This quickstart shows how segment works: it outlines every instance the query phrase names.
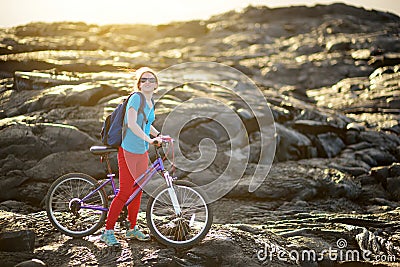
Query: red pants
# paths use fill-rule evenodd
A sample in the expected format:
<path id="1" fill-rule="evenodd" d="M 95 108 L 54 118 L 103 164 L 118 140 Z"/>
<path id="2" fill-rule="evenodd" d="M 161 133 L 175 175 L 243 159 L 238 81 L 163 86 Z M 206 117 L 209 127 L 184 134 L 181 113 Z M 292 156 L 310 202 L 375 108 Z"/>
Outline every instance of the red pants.
<path id="1" fill-rule="evenodd" d="M 118 193 L 111 203 L 106 222 L 106 230 L 111 230 L 113 229 L 126 202 L 133 192 L 138 186 L 133 186 L 136 178 L 145 172 L 148 166 L 148 153 L 140 154 L 135 154 L 124 150 L 120 146 L 118 153 L 119 179 L 119 191 Z M 138 195 L 134 199 L 128 206 L 128 219 L 131 225 L 130 226 L 132 230 L 136 224 L 137 216 L 139 211 L 142 192 L 141 190 Z"/>

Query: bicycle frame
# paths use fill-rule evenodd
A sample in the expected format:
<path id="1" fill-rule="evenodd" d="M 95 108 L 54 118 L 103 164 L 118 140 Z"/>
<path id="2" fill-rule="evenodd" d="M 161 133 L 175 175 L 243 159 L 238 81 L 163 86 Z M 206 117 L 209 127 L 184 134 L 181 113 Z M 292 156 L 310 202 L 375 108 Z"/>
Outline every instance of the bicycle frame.
<path id="1" fill-rule="evenodd" d="M 125 204 L 127 207 L 139 193 L 142 189 L 152 178 L 157 172 L 161 172 L 168 186 L 168 191 L 176 214 L 179 215 L 181 214 L 181 210 L 174 190 L 172 184 L 173 179 L 165 168 L 161 157 L 156 147 L 156 153 L 157 157 L 150 167 L 139 177 L 135 180 L 134 187 L 137 186 L 136 188 Z M 107 155 L 105 156 L 107 163 L 108 169 L 108 173 L 107 175 L 108 179 L 82 199 L 78 202 L 81 204 L 80 208 L 96 210 L 107 212 L 109 208 L 99 207 L 101 206 L 88 205 L 82 204 L 99 190 L 106 186 L 110 182 L 113 190 L 114 196 L 118 193 L 119 189 L 117 189 L 114 180 L 115 174 L 111 170 L 108 157 Z"/>

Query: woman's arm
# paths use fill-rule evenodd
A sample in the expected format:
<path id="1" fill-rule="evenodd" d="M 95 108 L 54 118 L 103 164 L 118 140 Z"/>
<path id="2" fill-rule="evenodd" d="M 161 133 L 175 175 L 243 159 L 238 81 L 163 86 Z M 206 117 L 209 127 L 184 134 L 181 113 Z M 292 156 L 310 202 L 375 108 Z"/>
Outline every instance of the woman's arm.
<path id="1" fill-rule="evenodd" d="M 128 124 L 128 128 L 131 129 L 134 134 L 145 141 L 151 144 L 153 143 L 153 139 L 152 139 L 148 136 L 145 133 L 139 126 L 136 122 L 137 118 L 137 111 L 133 108 L 132 107 L 128 109 L 127 118 Z"/>
<path id="2" fill-rule="evenodd" d="M 158 137 L 160 135 L 160 131 L 158 131 L 152 124 L 150 127 L 150 134 L 155 137 Z"/>

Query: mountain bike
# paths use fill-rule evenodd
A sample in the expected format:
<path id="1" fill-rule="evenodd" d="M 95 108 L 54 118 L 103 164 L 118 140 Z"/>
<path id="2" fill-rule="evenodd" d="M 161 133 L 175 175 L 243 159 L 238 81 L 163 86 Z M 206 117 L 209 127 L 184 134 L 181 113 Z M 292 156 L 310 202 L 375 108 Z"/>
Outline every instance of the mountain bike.
<path id="1" fill-rule="evenodd" d="M 201 241 L 206 235 L 211 227 L 213 218 L 212 211 L 205 193 L 193 183 L 186 181 L 181 181 L 171 176 L 164 166 L 165 156 L 163 159 L 159 150 L 163 145 L 173 149 L 173 138 L 163 136 L 161 144 L 155 144 L 155 150 L 156 158 L 142 175 L 136 179 L 135 185 L 139 185 L 127 201 L 124 210 L 121 214 L 119 222 L 126 222 L 127 213 L 126 208 L 142 189 L 158 171 L 165 182 L 150 195 L 147 205 L 146 214 L 146 220 L 150 233 L 162 244 L 178 248 L 190 247 Z M 98 181 L 89 175 L 81 173 L 69 173 L 58 178 L 50 187 L 45 199 L 46 210 L 49 220 L 56 229 L 69 236 L 79 238 L 92 234 L 104 225 L 108 210 L 108 203 L 119 191 L 114 180 L 115 175 L 112 170 L 109 155 L 118 151 L 115 147 L 104 146 L 92 146 L 90 150 L 92 154 L 100 156 L 107 164 L 107 178 L 103 181 Z M 107 195 L 105 189 L 106 185 L 111 185 L 112 191 Z"/>

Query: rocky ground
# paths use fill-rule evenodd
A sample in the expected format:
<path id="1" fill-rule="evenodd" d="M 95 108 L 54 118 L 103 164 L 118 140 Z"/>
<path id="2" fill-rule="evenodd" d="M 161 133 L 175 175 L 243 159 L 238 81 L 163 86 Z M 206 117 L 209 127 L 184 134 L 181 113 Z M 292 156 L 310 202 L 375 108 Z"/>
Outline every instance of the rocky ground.
<path id="1" fill-rule="evenodd" d="M 341 4 L 325 6 L 280 8 L 252 7 L 215 16 L 205 21 L 193 21 L 154 26 L 144 25 L 89 25 L 82 23 L 36 23 L 0 30 L 0 208 L 0 234 L 10 231 L 32 230 L 36 237 L 33 250 L 22 252 L 0 252 L 1 265 L 8 266 L 34 258 L 41 260 L 49 266 L 141 266 L 258 266 L 262 265 L 285 266 L 398 266 L 400 261 L 399 203 L 400 199 L 400 94 L 400 51 L 399 34 L 400 18 L 393 14 L 366 10 Z M 199 245 L 182 252 L 161 246 L 155 241 L 144 243 L 123 241 L 123 248 L 117 251 L 106 248 L 98 239 L 98 234 L 77 241 L 57 233 L 45 216 L 43 199 L 51 183 L 61 174 L 80 171 L 99 179 L 104 176 L 104 166 L 88 150 L 91 145 L 99 144 L 99 134 L 104 117 L 131 91 L 132 73 L 127 71 L 144 65 L 159 71 L 161 81 L 156 100 L 157 127 L 178 139 L 177 176 L 205 187 L 211 195 L 229 193 L 214 203 L 215 222 L 209 234 Z M 316 253 L 314 258 L 302 258 L 302 253 Z M 218 180 L 218 187 L 208 185 Z"/>
<path id="2" fill-rule="evenodd" d="M 34 252 L 0 252 L 3 266 L 13 266 L 18 263 L 38 258 L 49 266 L 142 266 L 260 266 L 264 265 L 273 266 L 398 266 L 399 244 L 399 209 L 394 208 L 372 213 L 364 210 L 356 204 L 343 199 L 325 201 L 286 203 L 225 199 L 213 205 L 216 212 L 215 223 L 207 236 L 199 245 L 187 250 L 177 250 L 161 245 L 154 240 L 147 242 L 133 241 L 127 242 L 123 236 L 123 229 L 116 234 L 122 244 L 122 249 L 111 249 L 99 241 L 100 232 L 84 239 L 73 239 L 59 233 L 48 222 L 45 212 L 37 212 L 26 215 L 2 211 L 0 224 L 3 231 L 13 231 L 21 229 L 32 229 L 36 235 Z M 144 227 L 144 214 L 140 213 L 139 224 Z M 363 254 L 361 248 L 367 249 L 372 252 Z"/>

